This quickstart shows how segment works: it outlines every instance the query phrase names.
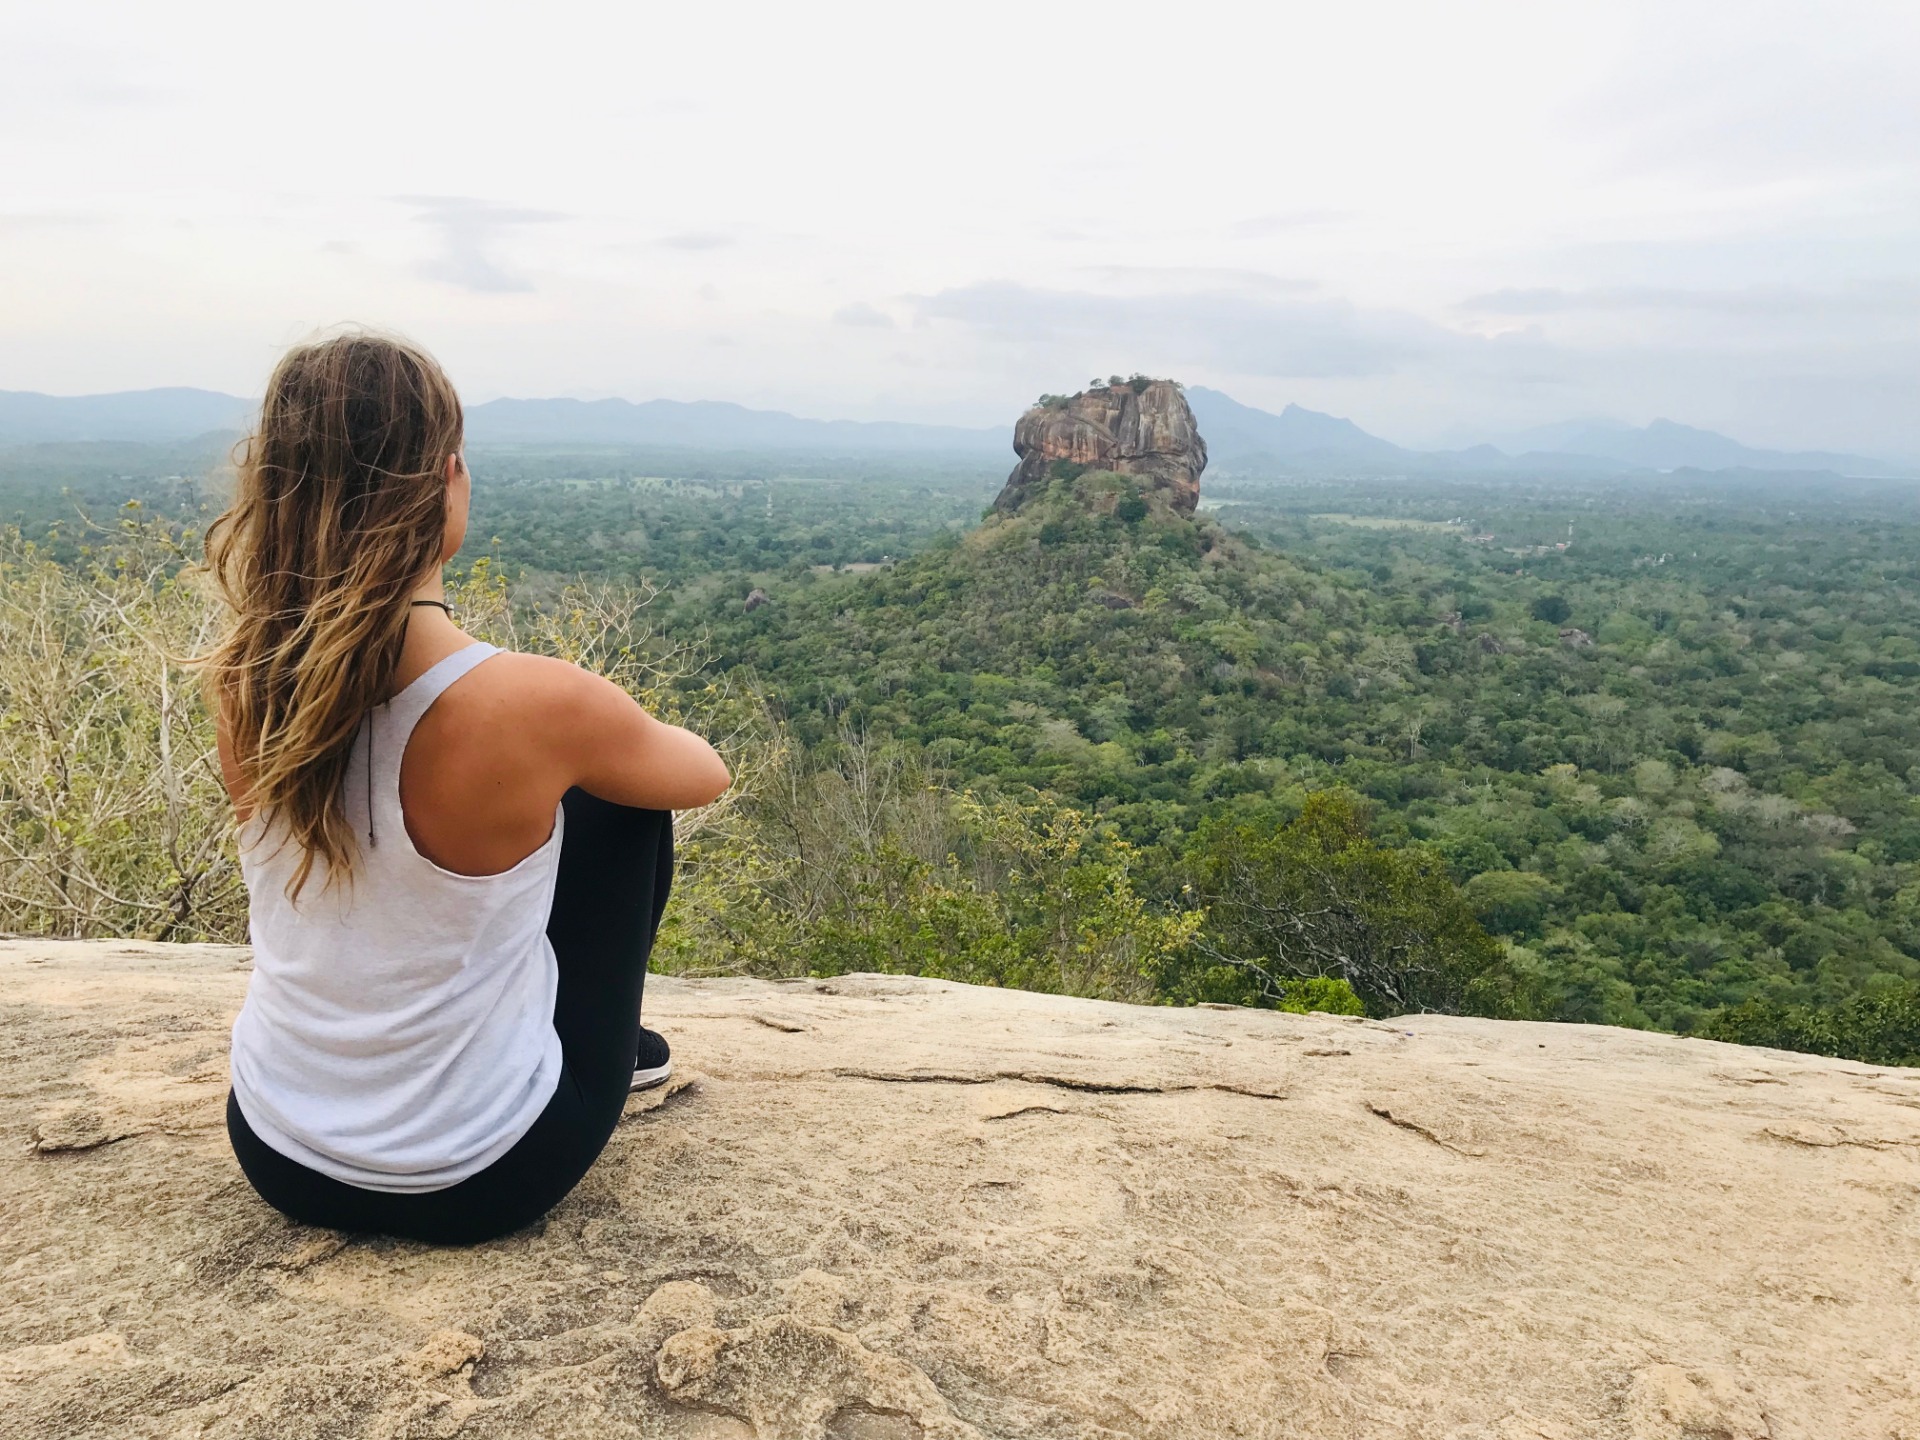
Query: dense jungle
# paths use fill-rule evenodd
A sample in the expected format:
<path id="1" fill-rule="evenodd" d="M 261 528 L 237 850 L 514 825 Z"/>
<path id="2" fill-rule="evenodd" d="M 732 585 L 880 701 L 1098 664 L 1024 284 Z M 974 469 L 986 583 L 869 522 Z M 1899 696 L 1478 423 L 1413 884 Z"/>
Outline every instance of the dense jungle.
<path id="1" fill-rule="evenodd" d="M 684 824 L 681 903 L 659 963 L 688 971 L 786 973 L 880 968 L 1153 1002 L 1223 1001 L 1386 1014 L 1424 1008 L 1658 1028 L 1906 1064 L 1920 1057 L 1920 493 L 1901 483 L 1727 471 L 1603 479 L 1207 475 L 1198 515 L 1179 516 L 1124 477 L 1063 465 L 1018 516 L 984 514 L 1002 477 L 965 462 L 500 447 L 474 451 L 475 522 L 456 588 L 471 629 L 609 669 L 665 713 L 719 734 L 741 780 L 728 802 Z M 0 929 L 237 937 L 245 924 L 192 679 L 177 664 L 209 622 L 188 562 L 220 489 L 204 449 L 50 445 L 0 454 L 5 728 L 0 730 Z"/>

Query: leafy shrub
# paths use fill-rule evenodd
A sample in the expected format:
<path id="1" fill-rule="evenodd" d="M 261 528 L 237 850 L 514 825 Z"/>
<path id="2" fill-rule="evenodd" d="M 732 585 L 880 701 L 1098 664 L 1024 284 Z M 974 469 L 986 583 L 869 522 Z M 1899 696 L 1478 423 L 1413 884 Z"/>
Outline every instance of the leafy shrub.
<path id="1" fill-rule="evenodd" d="M 1151 910 L 1134 886 L 1132 847 L 1095 834 L 1088 815 L 1045 796 L 1029 802 L 948 791 L 913 753 L 843 728 L 834 745 L 815 752 L 786 751 L 781 768 L 747 801 L 748 823 L 726 863 L 733 868 L 691 905 L 681 896 L 662 944 L 664 969 L 781 975 L 882 971 L 1135 1002 L 1156 999 L 1157 979 L 1192 941 L 1204 917 L 1192 911 L 1164 915 Z"/>
<path id="2" fill-rule="evenodd" d="M 1345 1015 L 1365 1015 L 1365 1003 L 1344 978 L 1322 976 L 1290 978 L 1257 975 L 1244 966 L 1230 963 L 1217 963 L 1200 953 L 1159 976 L 1161 994 L 1175 1004 L 1230 1004 L 1295 1013 L 1318 1012 Z"/>
<path id="3" fill-rule="evenodd" d="M 231 812 L 215 752 L 214 724 L 186 658 L 208 647 L 219 619 L 215 600 L 192 569 L 194 535 L 133 511 L 113 530 L 92 529 L 75 562 L 61 565 L 14 529 L 0 531 L 0 931 L 87 937 L 127 936 L 179 940 L 245 940 L 248 920 Z M 687 815 L 677 832 L 689 842 L 725 831 L 740 788 L 751 788 L 777 748 L 760 734 L 763 711 L 735 682 L 696 682 L 704 657 L 696 648 L 662 644 L 645 619 L 651 589 L 621 582 L 564 585 L 539 603 L 514 603 L 505 584 L 484 558 L 450 588 L 449 596 L 469 633 L 511 648 L 563 658 L 615 679 L 663 719 L 696 725 L 726 756 L 741 784 L 717 805 Z"/>
<path id="4" fill-rule="evenodd" d="M 64 566 L 13 528 L 0 533 L 0 932 L 190 940 L 244 938 L 246 907 L 210 718 L 200 700 L 199 685 L 179 659 L 209 642 L 214 613 L 202 590 L 183 574 L 193 536 L 130 511 L 116 529 L 86 532 L 76 562 Z"/>
<path id="5" fill-rule="evenodd" d="M 1839 1007 L 1828 1009 L 1756 999 L 1723 1010 L 1709 1019 L 1699 1032 L 1709 1039 L 1851 1059 L 1870 1064 L 1920 1066 L 1920 982 L 1860 994 Z"/>
<path id="6" fill-rule="evenodd" d="M 1299 817 L 1285 826 L 1208 822 L 1199 832 L 1192 857 L 1193 893 L 1209 913 L 1200 948 L 1212 964 L 1238 968 L 1271 1004 L 1284 1000 L 1290 983 L 1319 976 L 1344 981 L 1374 1014 L 1432 1011 L 1505 1015 L 1536 1013 L 1540 1003 L 1528 978 L 1507 965 L 1504 950 L 1488 936 L 1449 876 L 1441 856 L 1424 847 L 1387 848 L 1371 838 L 1364 804 L 1351 791 L 1333 790 L 1310 794 Z"/>

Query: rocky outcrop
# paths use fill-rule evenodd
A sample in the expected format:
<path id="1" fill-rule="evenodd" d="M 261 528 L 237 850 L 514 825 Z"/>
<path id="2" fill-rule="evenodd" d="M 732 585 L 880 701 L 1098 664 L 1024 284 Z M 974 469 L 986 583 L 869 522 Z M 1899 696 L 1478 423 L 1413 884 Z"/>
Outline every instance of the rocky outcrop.
<path id="1" fill-rule="evenodd" d="M 636 1096 L 601 1163 L 541 1225 L 475 1250 L 444 1250 L 292 1226 L 253 1197 L 221 1132 L 227 1029 L 247 978 L 244 950 L 19 941 L 1 945 L 0 1410 L 8 1440 L 98 1437 L 791 1440 L 1196 1440 L 1681 1440 L 1889 1440 L 1920 1435 L 1920 1073 L 1627 1031 L 1420 1016 L 1390 1022 L 1099 1003 L 909 979 L 649 981 L 648 1018 L 672 1038 L 680 1073 L 672 1093 Z"/>
<path id="2" fill-rule="evenodd" d="M 994 504 L 1002 513 L 1017 510 L 1031 492 L 1044 483 L 1056 462 L 1139 477 L 1164 493 L 1174 512 L 1191 516 L 1197 504 L 1200 476 L 1207 462 L 1207 451 L 1187 402 L 1176 384 L 1161 379 L 1137 389 L 1130 382 L 1100 387 L 1030 408 L 1015 425 L 1014 448 L 1020 460 Z"/>

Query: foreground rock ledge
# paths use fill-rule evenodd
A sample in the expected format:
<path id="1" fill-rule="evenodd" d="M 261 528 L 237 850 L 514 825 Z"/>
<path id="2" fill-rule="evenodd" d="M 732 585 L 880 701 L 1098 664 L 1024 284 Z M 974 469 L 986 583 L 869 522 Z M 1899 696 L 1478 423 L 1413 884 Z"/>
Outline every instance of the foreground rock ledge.
<path id="1" fill-rule="evenodd" d="M 1214 1010 L 1143 1009 L 875 975 L 793 983 L 652 980 L 648 1018 L 672 1037 L 685 1086 L 634 1104 L 605 1158 L 541 1227 L 465 1252 L 303 1230 L 263 1207 L 236 1172 L 220 1128 L 227 1029 L 246 982 L 242 949 L 14 941 L 0 945 L 6 1102 L 0 1181 L 0 1407 L 7 1436 L 810 1437 L 855 1440 L 966 1437 L 1754 1437 L 1920 1438 L 1920 1074 L 1624 1031 L 1423 1017 L 1385 1023 Z"/>

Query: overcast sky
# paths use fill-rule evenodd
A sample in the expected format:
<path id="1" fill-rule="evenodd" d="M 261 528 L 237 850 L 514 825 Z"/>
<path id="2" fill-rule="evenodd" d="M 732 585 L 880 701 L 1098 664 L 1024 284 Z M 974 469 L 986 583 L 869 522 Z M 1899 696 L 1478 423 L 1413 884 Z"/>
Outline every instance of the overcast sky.
<path id="1" fill-rule="evenodd" d="M 730 399 L 818 416 L 1006 424 L 1034 396 L 1117 370 L 1168 374 L 1272 409 L 1294 400 L 1407 444 L 1449 443 L 1570 417 L 1677 418 L 1760 444 L 1920 457 L 1920 10 L 1915 0 L 1268 3 L 885 4 L 573 3 L 100 4 L 0 0 L 0 388 L 78 393 L 183 383 L 255 395 L 279 348 L 322 325 L 350 319 L 399 328 L 438 352 L 471 402 L 506 394 Z"/>

